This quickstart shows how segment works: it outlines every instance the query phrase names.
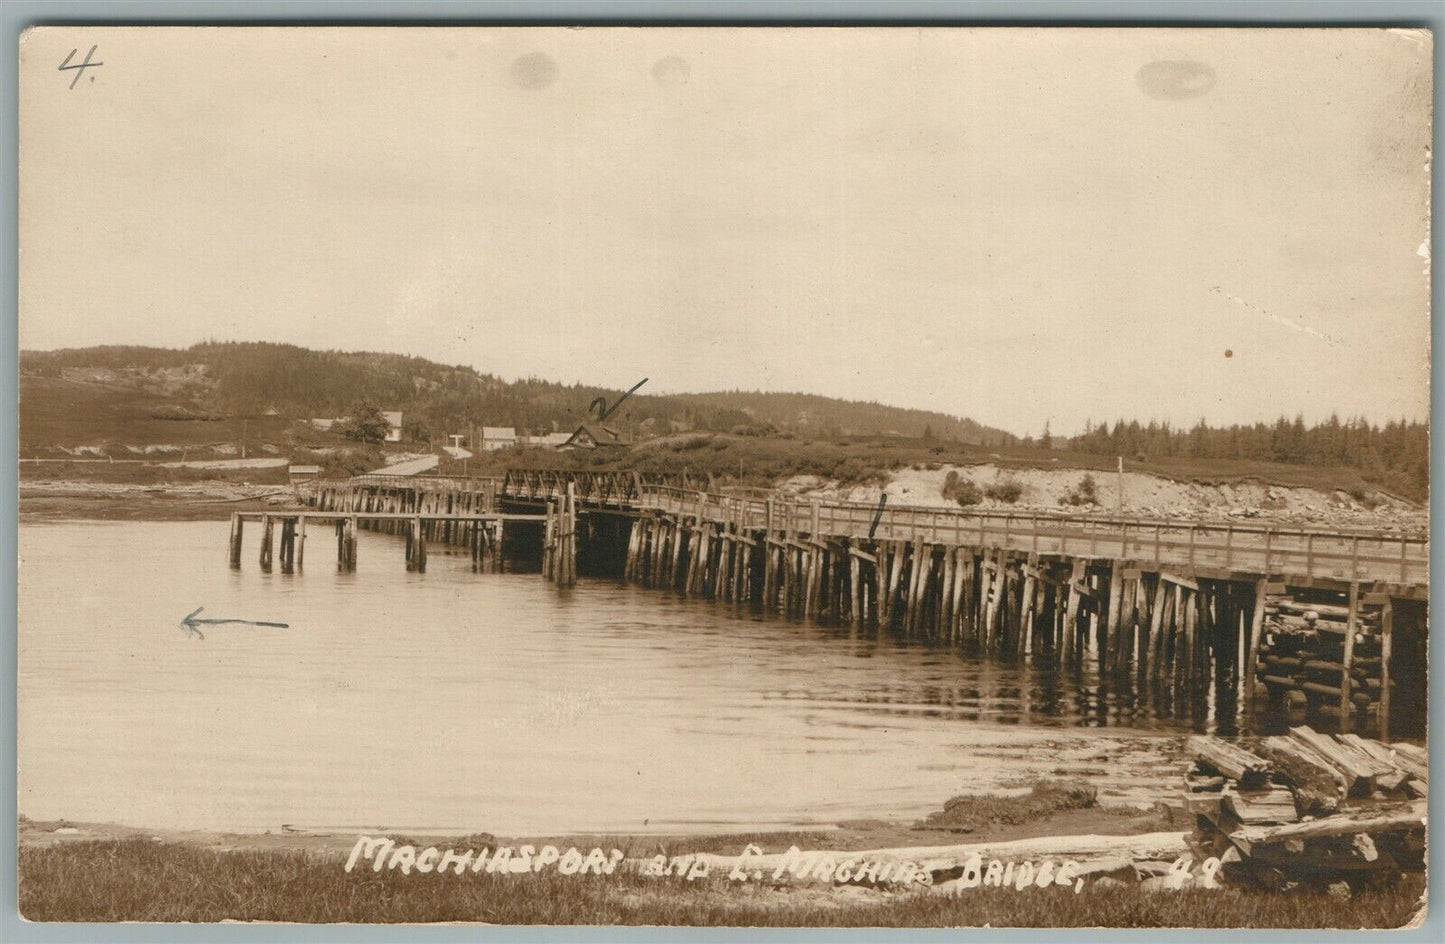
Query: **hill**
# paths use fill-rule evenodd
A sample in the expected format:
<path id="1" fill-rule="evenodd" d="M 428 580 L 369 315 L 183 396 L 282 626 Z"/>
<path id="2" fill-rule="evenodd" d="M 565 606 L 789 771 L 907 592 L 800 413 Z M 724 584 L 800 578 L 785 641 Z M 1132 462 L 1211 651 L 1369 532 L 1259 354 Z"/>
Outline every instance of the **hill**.
<path id="1" fill-rule="evenodd" d="M 268 419 L 342 416 L 363 401 L 404 413 L 410 440 L 427 443 L 480 425 L 513 427 L 528 433 L 570 430 L 590 417 L 589 406 L 599 396 L 614 404 L 624 391 L 585 385 L 568 385 L 532 378 L 508 382 L 465 366 L 450 366 L 403 355 L 363 352 L 317 351 L 277 343 L 207 343 L 180 350 L 127 346 L 21 352 L 21 452 L 26 456 L 61 447 L 172 442 L 175 438 L 232 438 L 238 418 Z M 975 444 L 1002 444 L 1013 441 L 1011 434 L 963 417 L 803 394 L 735 391 L 684 395 L 634 394 L 609 421 L 637 439 L 695 430 L 733 431 L 753 435 L 889 435 L 932 438 Z M 201 418 L 212 422 L 183 423 L 165 418 L 169 414 L 181 419 Z"/>
<path id="2" fill-rule="evenodd" d="M 449 434 L 474 432 L 480 426 L 513 427 L 526 434 L 568 431 L 592 417 L 588 406 L 599 397 L 614 405 L 624 391 L 531 378 L 509 382 L 464 366 L 387 353 L 319 351 L 281 344 L 207 342 L 184 349 L 106 347 L 20 353 L 20 455 L 27 458 L 140 457 L 209 454 L 223 456 L 270 453 L 323 464 L 330 475 L 373 467 L 381 457 L 300 420 L 344 416 L 363 402 L 404 414 L 404 442 L 390 450 L 433 451 Z M 805 394 L 738 391 L 632 396 L 607 421 L 644 447 L 622 456 L 487 455 L 466 466 L 474 473 L 501 469 L 519 462 L 690 468 L 749 479 L 754 485 L 800 473 L 851 483 L 919 462 L 998 463 L 1026 468 L 1110 470 L 1121 455 L 1135 469 L 1177 480 L 1208 483 L 1248 480 L 1356 493 L 1380 489 L 1417 502 L 1429 496 L 1428 423 L 1396 421 L 1377 427 L 1360 418 L 1328 421 L 1307 429 L 1299 418 L 1251 426 L 1174 428 L 1123 420 L 1098 425 L 1071 440 L 1021 438 L 962 416 Z"/>

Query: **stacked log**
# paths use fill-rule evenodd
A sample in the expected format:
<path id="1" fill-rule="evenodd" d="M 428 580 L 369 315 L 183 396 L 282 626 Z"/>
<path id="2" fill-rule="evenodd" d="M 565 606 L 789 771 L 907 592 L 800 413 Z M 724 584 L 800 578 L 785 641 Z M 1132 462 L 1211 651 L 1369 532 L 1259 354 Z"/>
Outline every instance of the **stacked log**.
<path id="1" fill-rule="evenodd" d="M 1424 868 L 1424 832 L 1428 783 L 1423 750 L 1409 745 L 1388 745 L 1349 734 L 1331 737 L 1303 726 L 1291 729 L 1288 737 L 1267 738 L 1253 752 L 1208 736 L 1191 738 L 1188 744 L 1195 763 L 1185 777 L 1184 809 L 1197 815 L 1191 845 L 1199 855 L 1220 857 L 1223 878 L 1282 889 L 1301 883 L 1361 883 L 1372 876 Z M 1334 786 L 1333 803 L 1322 804 L 1316 792 Z"/>
<path id="2" fill-rule="evenodd" d="M 1348 731 L 1354 718 L 1379 720 L 1385 674 L 1381 606 L 1355 600 L 1353 625 L 1349 598 L 1342 604 L 1271 596 L 1265 607 L 1264 639 L 1260 648 L 1258 677 L 1274 702 L 1283 701 L 1287 708 L 1307 708 L 1322 717 L 1337 718 Z"/>

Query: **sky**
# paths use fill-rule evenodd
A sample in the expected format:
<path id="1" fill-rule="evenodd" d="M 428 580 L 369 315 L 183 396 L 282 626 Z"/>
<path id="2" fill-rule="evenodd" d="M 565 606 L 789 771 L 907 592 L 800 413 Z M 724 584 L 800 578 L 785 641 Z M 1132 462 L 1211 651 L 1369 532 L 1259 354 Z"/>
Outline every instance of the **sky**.
<path id="1" fill-rule="evenodd" d="M 309 347 L 403 352 L 496 374 L 625 388 L 646 375 L 649 393 L 747 389 L 808 392 L 960 414 L 1022 434 L 1078 432 L 1089 419 L 1251 422 L 1287 414 L 1428 418 L 1431 38 L 1407 30 L 757 29 L 189 29 L 76 27 L 32 29 L 21 45 L 20 343 L 23 350 L 124 343 L 180 347 L 208 339 L 280 341 Z"/>

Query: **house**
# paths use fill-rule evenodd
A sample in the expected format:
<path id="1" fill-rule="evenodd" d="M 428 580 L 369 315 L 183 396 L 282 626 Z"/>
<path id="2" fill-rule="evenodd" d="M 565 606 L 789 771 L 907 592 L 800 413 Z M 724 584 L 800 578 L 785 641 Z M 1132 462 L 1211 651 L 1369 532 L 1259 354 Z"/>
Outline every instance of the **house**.
<path id="1" fill-rule="evenodd" d="M 485 451 L 494 451 L 512 447 L 518 444 L 517 434 L 515 428 L 507 427 L 487 427 L 482 427 L 481 448 Z"/>
<path id="2" fill-rule="evenodd" d="M 320 465 L 299 465 L 293 464 L 288 466 L 288 477 L 291 484 L 313 481 L 320 477 Z"/>
<path id="3" fill-rule="evenodd" d="M 265 416 L 279 416 L 280 414 L 277 408 L 273 405 L 271 405 L 260 415 Z"/>
<path id="4" fill-rule="evenodd" d="M 600 424 L 581 424 L 568 438 L 560 448 L 569 449 L 623 448 L 630 446 L 630 442 L 614 429 Z"/>
<path id="5" fill-rule="evenodd" d="M 333 418 L 314 418 L 310 420 L 310 424 L 317 430 L 326 431 L 330 430 L 337 420 Z"/>
<path id="6" fill-rule="evenodd" d="M 400 442 L 402 437 L 402 420 L 403 414 L 399 411 L 382 411 L 382 415 L 387 421 L 389 428 L 385 438 L 385 442 Z"/>
<path id="7" fill-rule="evenodd" d="M 554 449 L 561 447 L 570 439 L 572 433 L 562 432 L 531 436 L 521 436 L 518 440 L 519 444 L 526 447 Z"/>

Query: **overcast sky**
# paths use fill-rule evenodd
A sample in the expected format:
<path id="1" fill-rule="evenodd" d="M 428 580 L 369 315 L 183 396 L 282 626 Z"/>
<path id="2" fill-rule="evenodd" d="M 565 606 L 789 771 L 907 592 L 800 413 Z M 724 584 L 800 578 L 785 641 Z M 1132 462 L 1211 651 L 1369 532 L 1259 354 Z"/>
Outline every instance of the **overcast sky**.
<path id="1" fill-rule="evenodd" d="M 626 387 L 648 375 L 650 393 L 737 388 L 804 391 L 957 413 L 1018 432 L 1074 432 L 1089 418 L 1249 421 L 1286 414 L 1427 418 L 1430 38 L 1421 32 L 1325 30 L 192 30 L 37 29 L 22 42 L 21 348 L 117 344 L 183 346 L 211 337 L 408 353 L 500 374 Z M 66 71 L 94 44 L 100 67 Z"/>

